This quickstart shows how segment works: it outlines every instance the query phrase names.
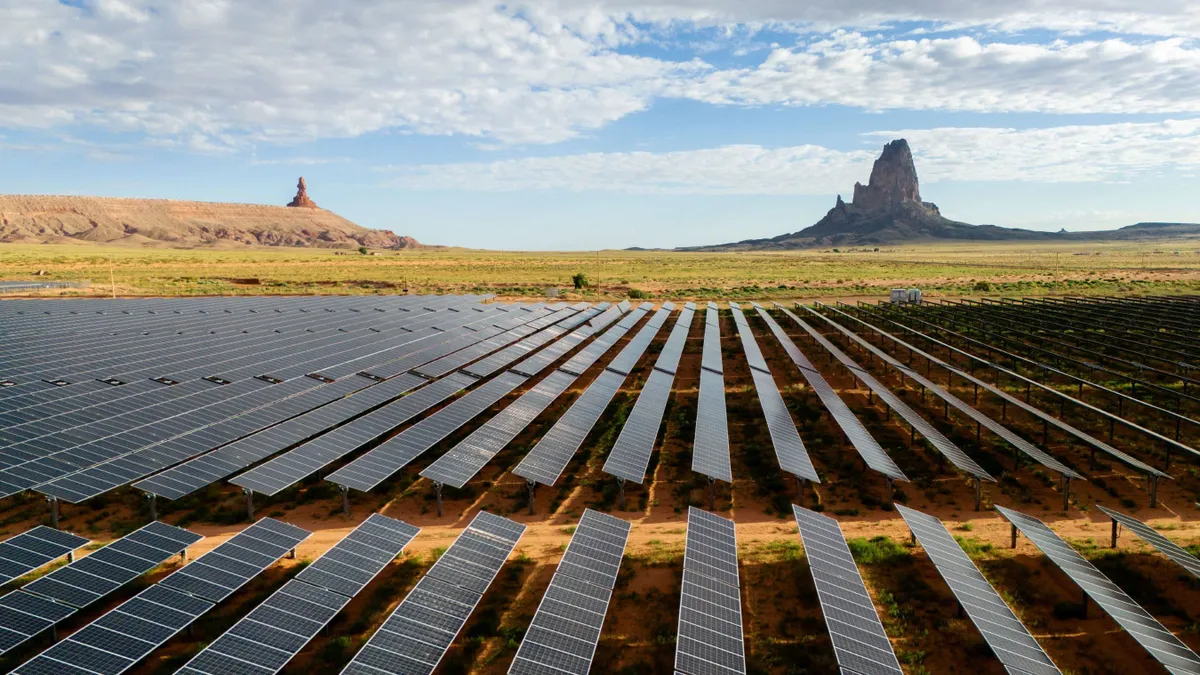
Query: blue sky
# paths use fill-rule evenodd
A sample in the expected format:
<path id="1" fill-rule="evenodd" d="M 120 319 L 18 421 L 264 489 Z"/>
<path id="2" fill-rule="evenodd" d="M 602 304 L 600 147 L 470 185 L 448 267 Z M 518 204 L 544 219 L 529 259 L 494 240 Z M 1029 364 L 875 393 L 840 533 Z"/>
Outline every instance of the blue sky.
<path id="1" fill-rule="evenodd" d="M 368 0 L 347 4 L 305 0 L 198 0 L 186 4 L 122 0 L 65 0 L 0 7 L 0 184 L 7 193 L 123 196 L 283 204 L 302 173 L 317 203 L 365 226 L 389 229 L 432 243 L 506 249 L 582 249 L 694 245 L 781 234 L 809 226 L 868 172 L 885 141 L 905 136 L 915 152 L 923 197 L 957 220 L 1044 229 L 1107 229 L 1145 220 L 1200 221 L 1196 190 L 1200 140 L 1200 13 L 1182 0 L 1107 1 L 859 0 L 735 0 L 490 3 L 471 0 Z"/>

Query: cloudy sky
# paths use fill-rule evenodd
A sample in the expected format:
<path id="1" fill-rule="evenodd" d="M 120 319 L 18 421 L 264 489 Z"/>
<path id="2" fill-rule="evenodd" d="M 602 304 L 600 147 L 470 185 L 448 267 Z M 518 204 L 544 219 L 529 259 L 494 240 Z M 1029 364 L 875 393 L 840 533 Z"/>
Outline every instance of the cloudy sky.
<path id="1" fill-rule="evenodd" d="M 1102 229 L 1148 220 L 1200 220 L 1200 7 L 1192 0 L 656 0 L 477 2 L 473 0 L 153 0 L 0 0 L 0 190 L 285 204 L 302 173 L 317 203 L 366 226 L 390 229 L 432 243 L 514 249 L 580 249 L 691 245 L 781 234 L 812 224 L 860 179 L 887 139 L 906 137 L 915 151 L 924 196 L 955 220 L 1045 229 Z"/>

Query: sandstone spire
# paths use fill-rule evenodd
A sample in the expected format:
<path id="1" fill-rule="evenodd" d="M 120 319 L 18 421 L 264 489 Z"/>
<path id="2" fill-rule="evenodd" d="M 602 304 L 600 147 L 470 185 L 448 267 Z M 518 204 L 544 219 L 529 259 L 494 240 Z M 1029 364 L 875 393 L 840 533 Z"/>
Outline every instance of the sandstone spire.
<path id="1" fill-rule="evenodd" d="M 300 177 L 297 185 L 298 191 L 295 197 L 287 206 L 292 207 L 318 208 L 316 204 L 308 196 L 306 188 L 306 183 L 304 178 Z"/>
<path id="2" fill-rule="evenodd" d="M 874 163 L 868 185 L 855 184 L 853 200 L 853 205 L 865 213 L 876 213 L 895 208 L 906 202 L 921 203 L 918 179 L 912 155 L 906 140 L 899 139 L 886 144 L 881 155 Z"/>

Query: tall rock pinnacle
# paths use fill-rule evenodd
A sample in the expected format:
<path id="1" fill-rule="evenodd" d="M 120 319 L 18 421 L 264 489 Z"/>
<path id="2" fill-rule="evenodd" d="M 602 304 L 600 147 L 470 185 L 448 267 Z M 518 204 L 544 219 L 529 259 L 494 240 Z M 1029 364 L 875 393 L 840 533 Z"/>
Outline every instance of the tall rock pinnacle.
<path id="1" fill-rule="evenodd" d="M 315 202 L 308 197 L 305 179 L 300 176 L 297 186 L 298 191 L 294 199 L 286 206 L 293 207 L 318 208 Z"/>
<path id="2" fill-rule="evenodd" d="M 881 155 L 874 163 L 868 186 L 856 183 L 854 188 L 853 205 L 864 213 L 878 213 L 894 209 L 907 202 L 921 203 L 918 179 L 912 155 L 906 139 L 899 139 L 886 144 Z"/>

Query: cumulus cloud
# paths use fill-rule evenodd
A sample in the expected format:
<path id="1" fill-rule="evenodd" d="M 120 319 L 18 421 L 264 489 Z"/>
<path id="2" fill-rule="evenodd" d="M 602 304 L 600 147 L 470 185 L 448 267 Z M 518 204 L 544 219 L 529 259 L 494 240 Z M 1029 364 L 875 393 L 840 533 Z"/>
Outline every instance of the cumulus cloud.
<path id="1" fill-rule="evenodd" d="M 756 68 L 715 71 L 702 77 L 673 84 L 672 95 L 718 104 L 757 105 L 767 104 L 808 105 L 836 104 L 873 110 L 908 109 L 989 112 L 1092 113 L 1171 113 L 1200 111 L 1200 51 L 1177 38 L 1141 44 L 1116 39 L 1070 43 L 987 43 L 971 37 L 912 40 L 880 40 L 851 32 L 839 31 L 796 48 L 777 48 Z"/>
<path id="2" fill-rule="evenodd" d="M 546 0 L 498 4 L 487 0 L 361 0 L 349 4 L 315 0 L 275 0 L 156 3 L 149 0 L 78 0 L 74 2 L 8 3 L 0 7 L 0 129 L 95 129 L 140 135 L 156 145 L 209 153 L 243 152 L 259 143 L 283 144 L 380 132 L 467 136 L 488 144 L 550 144 L 585 134 L 672 97 L 725 105 L 844 105 L 868 109 L 1141 113 L 1176 113 L 1200 110 L 1200 48 L 1181 36 L 1200 35 L 1200 19 L 1187 0 L 1144 0 L 1134 9 L 1113 10 L 1111 0 L 912 0 L 902 3 L 879 0 L 699 0 L 692 2 L 613 0 Z M 761 28 L 793 33 L 800 43 L 774 48 L 756 68 L 716 68 L 703 58 L 719 44 L 743 50 Z M 894 21 L 932 21 L 943 27 L 979 29 L 975 36 L 903 41 L 855 30 Z M 627 47 L 681 34 L 691 56 L 676 60 L 632 53 Z M 1027 28 L 1058 30 L 1062 41 L 1037 45 L 1000 31 Z M 1073 39 L 1069 31 L 1090 32 L 1110 29 L 1154 37 L 1101 40 Z M 701 26 L 720 29 L 689 44 L 688 32 Z"/>
<path id="3" fill-rule="evenodd" d="M 1144 172 L 1200 168 L 1200 120 L 1059 127 L 1046 129 L 958 128 L 883 131 L 868 134 L 872 149 L 840 151 L 813 145 L 771 149 L 752 144 L 679 152 L 596 153 L 487 162 L 436 164 L 396 168 L 391 184 L 408 189 L 469 190 L 498 192 L 527 190 L 602 191 L 639 194 L 731 194 L 804 195 L 847 193 L 855 181 L 866 182 L 881 143 L 896 137 L 906 137 L 913 147 L 922 183 L 967 181 L 1094 182 L 1126 180 Z"/>

